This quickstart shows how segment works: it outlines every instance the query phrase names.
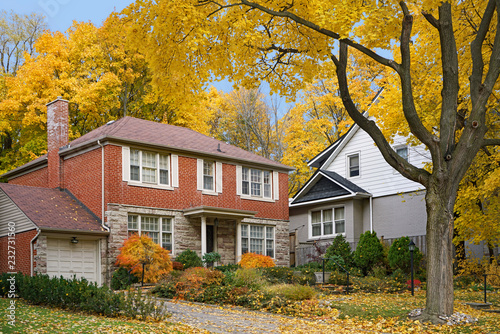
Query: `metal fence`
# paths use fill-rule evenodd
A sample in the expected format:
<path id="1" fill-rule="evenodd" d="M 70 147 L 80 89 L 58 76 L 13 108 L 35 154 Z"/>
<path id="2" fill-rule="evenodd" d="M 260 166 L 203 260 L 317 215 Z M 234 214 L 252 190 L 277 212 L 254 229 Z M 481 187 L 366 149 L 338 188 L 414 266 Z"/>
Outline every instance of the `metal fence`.
<path id="1" fill-rule="evenodd" d="M 294 250 L 294 264 L 297 266 L 313 261 L 317 258 L 325 253 L 327 248 L 332 244 L 328 241 L 319 241 L 314 244 L 310 243 L 297 245 Z M 421 235 L 419 236 L 414 236 L 410 237 L 422 253 L 426 254 L 426 235 Z M 389 246 L 398 238 L 384 238 L 381 240 L 385 245 Z M 358 242 L 349 242 L 350 246 L 353 251 L 355 250 Z"/>

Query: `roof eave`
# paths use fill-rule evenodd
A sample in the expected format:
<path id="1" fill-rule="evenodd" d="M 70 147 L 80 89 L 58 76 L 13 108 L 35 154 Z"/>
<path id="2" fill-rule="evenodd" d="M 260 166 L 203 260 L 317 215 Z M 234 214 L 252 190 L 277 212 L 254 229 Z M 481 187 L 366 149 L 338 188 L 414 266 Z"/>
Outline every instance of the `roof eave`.
<path id="1" fill-rule="evenodd" d="M 10 180 L 11 178 L 20 176 L 38 169 L 46 167 L 48 158 L 44 157 L 45 158 L 42 158 L 38 161 L 34 162 L 30 162 L 26 164 L 16 168 L 1 175 L 0 176 L 0 177 L 9 179 Z"/>

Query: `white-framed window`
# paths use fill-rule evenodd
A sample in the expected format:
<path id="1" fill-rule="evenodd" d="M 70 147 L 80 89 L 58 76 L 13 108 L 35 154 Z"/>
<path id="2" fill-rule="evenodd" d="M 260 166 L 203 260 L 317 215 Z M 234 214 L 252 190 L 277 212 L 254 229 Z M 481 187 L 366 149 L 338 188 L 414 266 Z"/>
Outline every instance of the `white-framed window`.
<path id="1" fill-rule="evenodd" d="M 140 215 L 130 214 L 128 217 L 128 234 L 129 236 L 135 233 L 140 235 L 147 234 L 155 242 L 171 252 L 173 251 L 173 222 L 172 218 L 168 217 L 144 216 Z"/>
<path id="2" fill-rule="evenodd" d="M 215 174 L 214 176 L 215 163 L 212 161 L 208 161 L 204 160 L 203 163 L 203 189 L 205 190 L 214 191 L 215 186 Z"/>
<path id="3" fill-rule="evenodd" d="M 251 168 L 246 167 L 242 167 L 241 180 L 241 194 L 253 197 L 272 198 L 272 175 L 270 171 Z"/>
<path id="4" fill-rule="evenodd" d="M 345 207 L 336 207 L 332 208 L 318 210 L 314 210 L 310 212 L 310 225 L 311 237 L 331 236 L 345 233 Z"/>
<path id="5" fill-rule="evenodd" d="M 130 149 L 130 181 L 134 181 L 144 183 L 170 186 L 170 156 L 149 151 L 145 151 L 136 149 Z"/>
<path id="6" fill-rule="evenodd" d="M 408 147 L 406 146 L 399 146 L 395 148 L 396 153 L 401 157 L 408 162 Z"/>
<path id="7" fill-rule="evenodd" d="M 241 224 L 241 248 L 242 254 L 249 252 L 253 253 L 267 255 L 274 259 L 275 251 L 275 230 L 274 226 L 255 225 L 245 224 Z"/>
<path id="8" fill-rule="evenodd" d="M 360 175 L 360 162 L 359 153 L 355 153 L 357 154 L 348 155 L 347 158 L 348 173 L 349 177 L 356 177 Z"/>

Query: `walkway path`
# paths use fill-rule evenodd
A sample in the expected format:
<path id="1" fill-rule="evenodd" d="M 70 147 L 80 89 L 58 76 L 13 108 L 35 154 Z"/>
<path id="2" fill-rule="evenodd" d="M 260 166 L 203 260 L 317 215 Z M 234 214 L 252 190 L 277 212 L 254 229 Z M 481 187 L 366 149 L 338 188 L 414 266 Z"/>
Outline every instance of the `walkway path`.
<path id="1" fill-rule="evenodd" d="M 376 333 L 372 331 L 359 331 L 351 329 L 343 328 L 337 325 L 321 323 L 320 321 L 312 321 L 266 313 L 266 312 L 253 311 L 237 307 L 219 306 L 168 300 L 166 303 L 168 313 L 173 314 L 167 321 L 178 322 L 200 329 L 200 333 L 246 333 L 250 334 L 257 333 L 326 333 Z"/>

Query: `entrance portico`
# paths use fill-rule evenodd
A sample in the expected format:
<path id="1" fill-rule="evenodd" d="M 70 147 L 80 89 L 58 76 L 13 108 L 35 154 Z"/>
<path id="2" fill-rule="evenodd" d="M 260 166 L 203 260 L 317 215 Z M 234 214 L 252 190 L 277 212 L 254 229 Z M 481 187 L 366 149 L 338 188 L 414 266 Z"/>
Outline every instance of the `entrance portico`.
<path id="1" fill-rule="evenodd" d="M 191 219 L 200 219 L 201 223 L 201 257 L 208 252 L 220 252 L 223 262 L 228 262 L 229 258 L 234 256 L 234 262 L 237 263 L 241 258 L 242 253 L 241 240 L 241 223 L 243 219 L 255 217 L 256 212 L 252 211 L 221 208 L 205 206 L 183 209 L 184 216 Z M 226 245 L 223 238 L 229 233 L 232 237 L 232 245 Z M 231 251 L 233 256 L 228 256 Z M 219 246 L 219 239 L 222 240 Z"/>

